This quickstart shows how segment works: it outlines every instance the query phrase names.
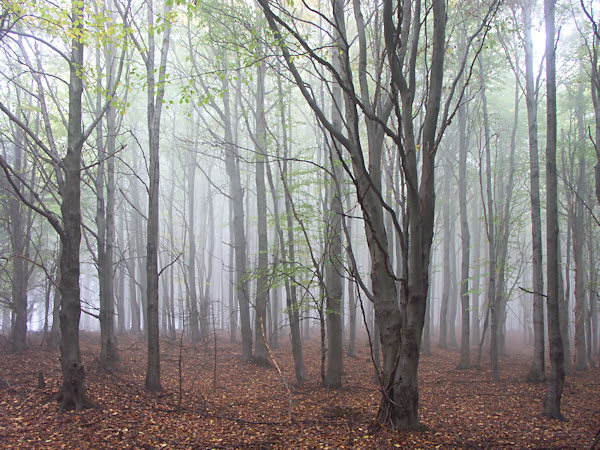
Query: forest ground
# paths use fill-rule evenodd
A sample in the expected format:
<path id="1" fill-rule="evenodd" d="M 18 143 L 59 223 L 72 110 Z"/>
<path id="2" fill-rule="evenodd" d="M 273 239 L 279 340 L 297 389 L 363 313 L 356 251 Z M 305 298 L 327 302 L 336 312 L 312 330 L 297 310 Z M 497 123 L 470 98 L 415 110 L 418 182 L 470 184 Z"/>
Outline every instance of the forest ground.
<path id="1" fill-rule="evenodd" d="M 179 341 L 161 341 L 162 393 L 150 394 L 143 389 L 146 365 L 146 344 L 134 336 L 119 336 L 120 362 L 112 373 L 100 368 L 95 357 L 99 352 L 99 334 L 82 333 L 82 356 L 87 372 L 88 392 L 99 408 L 61 415 L 53 398 L 60 385 L 59 353 L 44 351 L 35 335 L 30 349 L 22 354 L 0 353 L 0 447 L 37 448 L 59 447 L 80 448 L 313 448 L 476 447 L 534 447 L 589 448 L 600 429 L 600 368 L 595 368 L 568 377 L 563 397 L 563 413 L 568 420 L 563 422 L 546 419 L 540 413 L 545 384 L 535 385 L 524 382 L 531 350 L 524 347 L 512 348 L 501 360 L 501 382 L 492 383 L 485 353 L 482 369 L 457 370 L 458 351 L 433 348 L 431 356 L 422 356 L 420 368 L 421 417 L 428 431 L 398 434 L 373 422 L 379 399 L 367 341 L 359 341 L 355 358 L 345 358 L 344 389 L 328 390 L 320 386 L 320 356 L 318 339 L 314 338 L 305 347 L 308 381 L 301 387 L 295 386 L 291 348 L 283 335 L 280 340 L 282 344 L 273 354 L 291 391 L 292 422 L 288 421 L 289 396 L 277 370 L 240 362 L 240 344 L 230 344 L 224 336 L 217 340 L 216 373 L 214 342 L 194 347 Z M 179 409 L 179 350 L 182 354 L 182 401 Z M 44 373 L 46 388 L 37 387 L 39 370 Z"/>

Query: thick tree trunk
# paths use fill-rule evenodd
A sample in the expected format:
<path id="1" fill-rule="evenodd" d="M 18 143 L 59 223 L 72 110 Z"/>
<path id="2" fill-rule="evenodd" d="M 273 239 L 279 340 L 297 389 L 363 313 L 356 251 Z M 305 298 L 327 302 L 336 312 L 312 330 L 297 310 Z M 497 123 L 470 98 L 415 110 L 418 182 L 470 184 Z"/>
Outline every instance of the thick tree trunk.
<path id="1" fill-rule="evenodd" d="M 557 419 L 562 419 L 560 406 L 565 376 L 563 354 L 563 344 L 560 330 L 559 307 L 559 254 L 558 250 L 559 242 L 556 158 L 557 136 L 556 95 L 555 42 L 555 0 L 544 0 L 544 10 L 546 33 L 546 63 L 547 119 L 546 164 L 547 208 L 546 223 L 547 233 L 547 279 L 548 283 L 547 302 L 549 344 L 550 348 L 551 373 L 545 398 L 543 411 L 546 416 Z"/>
<path id="2" fill-rule="evenodd" d="M 339 186 L 342 182 L 342 170 L 340 165 L 338 153 L 342 150 L 338 141 L 329 139 L 329 158 L 332 181 L 335 186 L 330 189 L 326 214 L 326 224 L 325 241 L 326 255 L 325 268 L 327 336 L 327 370 L 324 385 L 331 388 L 340 388 L 342 384 L 343 361 L 342 334 L 343 286 L 342 282 L 343 262 L 341 237 L 342 233 L 342 218 L 343 210 Z M 345 109 L 340 85 L 336 82 L 332 88 L 332 124 L 338 129 L 342 130 L 343 124 L 341 112 Z M 342 37 L 337 30 L 345 28 L 343 13 L 343 2 L 339 0 L 334 0 L 333 7 L 335 24 L 333 28 L 334 44 L 343 48 Z M 342 63 L 341 52 L 333 52 L 333 64 L 337 71 L 341 71 Z"/>
<path id="3" fill-rule="evenodd" d="M 81 359 L 79 344 L 80 298 L 79 278 L 80 274 L 81 209 L 80 197 L 81 175 L 81 155 L 83 143 L 82 120 L 82 104 L 83 82 L 79 74 L 80 69 L 83 64 L 83 43 L 75 37 L 72 41 L 72 51 L 70 65 L 67 152 L 62 162 L 64 173 L 64 183 L 61 187 L 62 204 L 61 202 L 62 228 L 60 235 L 62 247 L 60 259 L 60 276 L 59 288 L 61 297 L 60 320 L 61 338 L 60 342 L 62 377 L 62 386 L 59 396 L 60 410 L 74 409 L 78 411 L 93 404 L 86 395 L 85 372 Z M 83 8 L 81 3 L 75 1 L 72 6 L 72 23 L 81 33 L 83 26 L 82 16 Z"/>

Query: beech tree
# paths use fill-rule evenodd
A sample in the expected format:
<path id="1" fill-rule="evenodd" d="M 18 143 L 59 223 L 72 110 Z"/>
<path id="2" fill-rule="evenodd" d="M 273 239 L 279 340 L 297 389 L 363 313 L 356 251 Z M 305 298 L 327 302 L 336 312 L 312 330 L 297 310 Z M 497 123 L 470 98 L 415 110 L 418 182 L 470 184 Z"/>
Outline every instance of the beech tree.
<path id="1" fill-rule="evenodd" d="M 394 131 L 382 118 L 381 111 L 364 104 L 354 88 L 354 79 L 349 57 L 350 44 L 343 9 L 334 1 L 330 22 L 341 38 L 338 43 L 333 43 L 343 62 L 339 70 L 318 53 L 276 10 L 284 11 L 282 5 L 261 0 L 261 5 L 285 63 L 302 94 L 322 125 L 350 156 L 352 166 L 344 165 L 355 186 L 365 222 L 365 230 L 371 258 L 371 278 L 372 292 L 368 295 L 374 304 L 383 355 L 383 390 L 378 419 L 400 429 L 414 429 L 419 427 L 417 377 L 421 336 L 424 324 L 434 220 L 435 189 L 434 176 L 436 151 L 451 112 L 451 99 L 466 64 L 468 51 L 463 55 L 458 75 L 451 83 L 451 92 L 440 114 L 444 73 L 447 12 L 445 2 L 434 0 L 426 10 L 421 3 L 385 1 L 382 15 L 386 58 L 389 65 L 391 99 L 399 132 Z M 381 194 L 380 151 L 370 152 L 368 168 L 359 137 L 359 111 L 384 131 L 392 140 L 400 152 L 407 194 L 406 204 L 407 212 L 406 227 L 401 227 L 394 213 Z M 291 53 L 288 37 L 310 57 L 312 63 L 327 71 L 343 89 L 345 127 L 340 130 L 327 117 L 306 82 Z M 423 22 L 433 22 L 429 68 L 427 72 L 426 111 L 421 124 L 416 124 L 412 112 L 417 92 L 416 75 Z M 383 214 L 393 214 L 396 232 L 401 236 L 404 263 L 401 276 L 395 276 L 387 250 L 388 235 L 384 227 Z M 396 285 L 397 279 L 401 280 L 400 305 Z M 480 25 L 472 38 L 483 29 Z M 421 148 L 417 153 L 417 138 Z M 466 46 L 470 51 L 471 39 Z M 482 22 L 487 23 L 489 13 Z"/>

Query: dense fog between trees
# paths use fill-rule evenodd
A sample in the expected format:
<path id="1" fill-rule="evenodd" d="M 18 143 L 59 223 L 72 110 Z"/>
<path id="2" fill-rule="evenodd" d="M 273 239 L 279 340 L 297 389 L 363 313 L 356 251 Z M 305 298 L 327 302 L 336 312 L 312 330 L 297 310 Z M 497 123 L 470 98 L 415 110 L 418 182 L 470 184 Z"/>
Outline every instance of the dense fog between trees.
<path id="1" fill-rule="evenodd" d="M 437 348 L 454 350 L 457 371 L 490 366 L 488 382 L 500 381 L 503 361 L 516 348 L 529 354 L 529 367 L 518 376 L 531 383 L 546 383 L 538 413 L 560 420 L 565 376 L 593 369 L 599 364 L 600 152 L 600 77 L 598 57 L 600 3 L 593 1 L 334 1 L 287 2 L 273 1 L 77 0 L 53 2 L 2 2 L 0 18 L 0 202 L 1 214 L 0 313 L 2 351 L 21 353 L 39 345 L 60 353 L 61 384 L 58 395 L 60 411 L 98 406 L 94 392 L 86 387 L 79 331 L 91 332 L 99 344 L 98 363 L 112 371 L 121 364 L 119 341 L 138 335 L 146 346 L 145 390 L 161 392 L 161 349 L 168 345 L 176 359 L 183 345 L 197 348 L 235 343 L 241 378 L 249 363 L 270 368 L 281 375 L 292 404 L 290 386 L 310 382 L 311 364 L 318 364 L 319 383 L 330 389 L 343 389 L 358 346 L 368 344 L 371 369 L 380 396 L 375 421 L 399 430 L 423 430 L 419 404 L 419 362 Z M 293 370 L 284 376 L 273 353 L 281 347 L 292 353 Z M 306 346 L 318 342 L 319 361 L 306 362 Z"/>

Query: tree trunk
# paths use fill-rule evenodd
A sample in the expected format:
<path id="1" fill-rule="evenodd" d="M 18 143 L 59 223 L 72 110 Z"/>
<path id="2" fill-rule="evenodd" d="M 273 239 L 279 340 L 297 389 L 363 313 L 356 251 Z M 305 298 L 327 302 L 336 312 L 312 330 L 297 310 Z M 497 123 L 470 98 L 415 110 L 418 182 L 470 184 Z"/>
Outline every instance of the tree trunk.
<path id="1" fill-rule="evenodd" d="M 548 327 L 550 351 L 551 373 L 545 398 L 543 411 L 546 416 L 557 419 L 563 419 L 560 409 L 560 405 L 565 376 L 563 354 L 563 344 L 560 330 L 559 307 L 559 288 L 558 284 L 559 270 L 558 250 L 559 242 L 556 159 L 557 133 L 556 97 L 555 40 L 555 0 L 544 0 L 544 10 L 546 34 L 546 63 L 547 121 L 546 164 L 547 208 L 546 223 L 547 233 L 547 279 L 548 283 L 547 300 Z"/>
<path id="2" fill-rule="evenodd" d="M 444 179 L 443 183 L 444 189 L 444 202 L 442 206 L 443 234 L 442 246 L 443 248 L 443 262 L 442 266 L 443 276 L 443 281 L 440 312 L 440 327 L 439 346 L 446 349 L 448 345 L 448 311 L 450 299 L 451 284 L 450 257 L 451 224 L 450 201 L 450 181 L 451 175 L 450 166 L 450 157 L 444 157 Z"/>
<path id="3" fill-rule="evenodd" d="M 498 339 L 499 314 L 496 296 L 496 282 L 497 270 L 496 251 L 494 201 L 492 186 L 492 175 L 490 134 L 488 120 L 487 101 L 484 76 L 483 71 L 483 65 L 480 58 L 479 63 L 481 82 L 481 93 L 483 113 L 486 174 L 486 193 L 487 215 L 486 225 L 487 230 L 489 265 L 488 284 L 488 305 L 490 312 L 490 349 L 491 371 L 492 381 L 499 381 L 498 350 Z"/>
<path id="4" fill-rule="evenodd" d="M 195 226 L 195 183 L 196 161 L 195 148 L 189 148 L 188 175 L 188 190 L 187 194 L 188 198 L 188 218 L 187 216 L 189 248 L 187 269 L 188 273 L 188 280 L 187 287 L 190 306 L 190 314 L 189 321 L 190 325 L 192 342 L 196 343 L 200 341 L 199 317 L 198 312 L 198 301 L 196 287 L 196 249 Z"/>
<path id="5" fill-rule="evenodd" d="M 586 333 L 587 303 L 587 295 L 585 291 L 586 279 L 586 271 L 584 254 L 585 238 L 584 205 L 582 200 L 586 198 L 585 185 L 585 143 L 586 139 L 583 112 L 583 83 L 580 83 L 576 114 L 578 132 L 576 149 L 578 156 L 578 175 L 576 185 L 576 198 L 572 209 L 574 214 L 572 226 L 573 238 L 573 255 L 575 266 L 575 370 L 585 370 L 587 366 Z M 583 76 L 583 70 L 581 66 L 580 75 Z"/>
<path id="6" fill-rule="evenodd" d="M 255 340 L 254 361 L 263 365 L 269 365 L 269 356 L 266 346 L 266 339 L 267 321 L 266 312 L 268 293 L 268 250 L 266 213 L 267 215 L 265 176 L 266 135 L 265 100 L 265 79 L 266 68 L 265 64 L 259 64 L 257 70 L 256 111 L 256 134 L 255 138 L 256 154 L 256 167 L 255 176 L 257 200 L 258 261 L 255 307 Z"/>
<path id="7" fill-rule="evenodd" d="M 30 238 L 27 234 L 28 227 L 24 216 L 24 207 L 17 197 L 10 195 L 8 199 L 8 211 L 9 219 L 8 224 L 12 254 L 12 299 L 11 303 L 13 314 L 13 322 L 10 341 L 12 351 L 19 352 L 24 351 L 27 346 L 27 319 L 28 299 L 27 293 L 28 277 L 26 240 Z M 24 163 L 22 155 L 23 144 L 24 146 L 22 131 L 16 128 L 15 133 L 14 158 L 13 167 L 18 174 L 24 170 Z"/>
<path id="8" fill-rule="evenodd" d="M 532 264 L 533 296 L 533 321 L 534 347 L 532 364 L 527 377 L 528 381 L 536 383 L 545 381 L 545 363 L 544 348 L 545 344 L 543 306 L 543 295 L 544 289 L 542 259 L 542 243 L 540 199 L 538 149 L 537 114 L 537 98 L 534 83 L 533 60 L 533 40 L 531 34 L 531 19 L 533 0 L 523 2 L 522 11 L 524 26 L 524 38 L 526 77 L 526 99 L 528 128 L 530 175 L 530 200 L 532 235 Z"/>
<path id="9" fill-rule="evenodd" d="M 79 279 L 80 275 L 81 205 L 80 201 L 81 177 L 81 157 L 84 140 L 82 129 L 82 104 L 83 82 L 79 73 L 84 61 L 83 54 L 84 44 L 77 38 L 73 38 L 70 65 L 67 152 L 62 162 L 64 173 L 64 183 L 61 187 L 62 204 L 61 202 L 62 228 L 60 235 L 62 247 L 60 259 L 60 275 L 59 288 L 61 297 L 60 318 L 61 341 L 60 339 L 62 378 L 62 386 L 59 396 L 60 410 L 74 409 L 78 411 L 93 404 L 86 395 L 85 372 L 81 359 L 79 344 L 79 325 L 81 312 Z M 72 2 L 72 23 L 79 33 L 83 32 L 83 5 L 78 2 Z"/>
<path id="10" fill-rule="evenodd" d="M 116 132 L 115 112 L 113 107 L 109 107 L 106 113 L 106 125 L 107 135 L 105 140 L 103 126 L 96 127 L 98 156 L 98 163 L 95 183 L 96 197 L 97 255 L 97 268 L 98 272 L 100 308 L 99 315 L 101 342 L 100 359 L 102 363 L 111 368 L 119 358 L 114 330 L 114 282 L 113 269 L 114 237 L 114 159 Z M 100 48 L 96 52 L 97 81 L 98 91 L 96 97 L 96 115 L 101 116 L 103 107 L 102 85 L 102 64 Z M 110 91 L 114 88 L 110 84 L 114 79 L 114 58 L 110 56 L 109 52 L 105 52 L 107 71 L 106 76 L 109 81 L 105 89 Z"/>
<path id="11" fill-rule="evenodd" d="M 233 212 L 233 241 L 235 265 L 235 278 L 234 282 L 237 301 L 240 311 L 240 318 L 242 345 L 242 361 L 249 361 L 252 357 L 252 331 L 250 325 L 250 317 L 246 261 L 246 236 L 244 226 L 244 190 L 241 185 L 240 170 L 240 161 L 234 139 L 229 97 L 229 81 L 227 77 L 223 77 L 222 81 L 223 93 L 225 146 L 225 160 L 226 170 L 230 183 L 230 196 Z"/>
<path id="12" fill-rule="evenodd" d="M 465 105 L 461 105 L 458 110 L 459 130 L 459 175 L 458 180 L 459 200 L 461 239 L 461 278 L 460 287 L 461 309 L 461 335 L 460 360 L 458 367 L 463 369 L 469 367 L 470 363 L 470 326 L 469 277 L 470 251 L 470 238 L 467 211 L 467 173 L 466 168 L 467 156 L 466 133 L 466 122 Z"/>
<path id="13" fill-rule="evenodd" d="M 146 74 L 148 79 L 147 94 L 147 114 L 149 145 L 149 180 L 148 203 L 147 238 L 146 247 L 147 321 L 148 355 L 145 388 L 151 392 L 161 391 L 159 344 L 159 291 L 158 256 L 159 234 L 159 187 L 160 183 L 159 164 L 160 131 L 161 115 L 165 90 L 166 68 L 171 28 L 171 21 L 167 20 L 165 24 L 159 66 L 155 68 L 155 43 L 153 26 L 154 22 L 154 15 L 153 2 L 150 0 L 148 6 L 148 47 L 145 51 L 141 49 L 145 54 Z M 168 16 L 172 6 L 171 2 L 165 2 L 164 17 Z M 158 72 L 158 81 L 154 80 Z"/>
<path id="14" fill-rule="evenodd" d="M 342 338 L 342 307 L 343 286 L 342 282 L 343 262 L 341 237 L 342 233 L 342 221 L 343 207 L 341 202 L 339 184 L 342 183 L 342 171 L 338 154 L 341 150 L 339 143 L 333 139 L 329 141 L 329 160 L 333 186 L 329 191 L 329 204 L 327 205 L 326 218 L 325 247 L 326 248 L 325 267 L 327 338 L 327 370 L 324 385 L 331 388 L 340 388 L 342 384 L 343 359 Z M 332 125 L 341 131 L 343 125 L 341 112 L 345 109 L 340 85 L 336 83 L 332 87 L 331 104 Z M 333 9 L 336 26 L 332 29 L 335 46 L 342 46 L 342 36 L 337 30 L 344 27 L 343 5 L 341 0 L 334 0 Z M 334 67 L 340 72 L 342 67 L 341 52 L 334 52 L 332 59 Z"/>

